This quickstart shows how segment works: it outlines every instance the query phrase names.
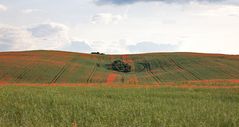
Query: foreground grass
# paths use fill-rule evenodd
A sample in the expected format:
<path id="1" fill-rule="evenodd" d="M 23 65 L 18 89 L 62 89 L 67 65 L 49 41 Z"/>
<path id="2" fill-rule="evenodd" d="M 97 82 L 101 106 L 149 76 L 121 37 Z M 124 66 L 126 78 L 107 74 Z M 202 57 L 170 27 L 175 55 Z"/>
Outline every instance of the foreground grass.
<path id="1" fill-rule="evenodd" d="M 102 127 L 100 126 L 113 127 L 133 126 L 141 127 L 149 126 L 164 127 L 170 126 L 197 127 L 235 127 L 239 126 L 239 89 L 194 89 L 160 88 L 155 89 L 131 88 L 127 89 L 119 88 L 94 88 L 72 87 L 32 87 L 0 86 L 0 127 L 29 127 L 33 126 L 40 127 L 47 127 L 51 126 L 58 127 L 85 126 Z"/>

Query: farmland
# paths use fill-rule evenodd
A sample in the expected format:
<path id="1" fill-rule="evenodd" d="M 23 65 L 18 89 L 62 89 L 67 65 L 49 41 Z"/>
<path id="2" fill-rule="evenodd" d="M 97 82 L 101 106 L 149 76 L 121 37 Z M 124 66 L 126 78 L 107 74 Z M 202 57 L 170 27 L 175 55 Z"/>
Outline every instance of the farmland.
<path id="1" fill-rule="evenodd" d="M 101 126 L 110 127 L 125 127 L 131 126 L 144 127 L 159 126 L 195 127 L 203 126 L 204 127 L 235 127 L 239 126 L 239 89 L 199 89 L 167 87 L 153 88 L 123 88 L 95 87 L 54 87 L 50 86 L 46 87 L 26 86 L 0 86 L 0 127 L 17 127 L 21 126 L 26 127 L 48 127 L 52 126 L 59 127 L 90 127 L 88 126 L 97 127 Z"/>
<path id="2" fill-rule="evenodd" d="M 102 127 L 185 127 L 239 127 L 239 55 L 233 55 L 211 54 L 189 53 L 158 53 L 123 55 L 97 55 L 56 51 L 27 51 L 23 52 L 0 52 L 0 127 Z M 117 71 L 110 69 L 108 65 L 116 60 L 121 60 L 131 66 L 131 71 L 127 73 Z"/>
<path id="3" fill-rule="evenodd" d="M 198 81 L 205 80 L 235 80 L 239 79 L 239 56 L 233 55 L 210 54 L 188 53 L 155 53 L 147 54 L 125 55 L 95 55 L 76 53 L 53 51 L 30 51 L 26 52 L 12 52 L 0 53 L 0 83 L 30 83 L 59 84 L 63 83 L 74 84 L 76 83 L 81 84 L 93 84 L 91 83 L 100 84 L 120 84 L 125 85 L 129 84 L 142 85 L 160 85 L 164 83 L 173 82 Z M 106 65 L 111 63 L 115 60 L 122 60 L 128 63 L 132 66 L 132 71 L 128 73 L 119 72 L 107 69 Z"/>

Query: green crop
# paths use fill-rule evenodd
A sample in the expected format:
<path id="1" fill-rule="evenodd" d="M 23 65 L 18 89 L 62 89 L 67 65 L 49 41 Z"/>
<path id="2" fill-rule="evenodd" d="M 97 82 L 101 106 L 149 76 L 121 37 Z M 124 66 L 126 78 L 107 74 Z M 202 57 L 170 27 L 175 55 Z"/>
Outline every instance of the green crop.
<path id="1" fill-rule="evenodd" d="M 84 127 L 239 127 L 239 89 L 189 89 L 169 88 L 165 87 L 159 88 L 117 88 L 97 87 L 93 88 L 79 87 L 40 87 L 0 86 L 0 127 L 71 127 L 75 126 Z"/>

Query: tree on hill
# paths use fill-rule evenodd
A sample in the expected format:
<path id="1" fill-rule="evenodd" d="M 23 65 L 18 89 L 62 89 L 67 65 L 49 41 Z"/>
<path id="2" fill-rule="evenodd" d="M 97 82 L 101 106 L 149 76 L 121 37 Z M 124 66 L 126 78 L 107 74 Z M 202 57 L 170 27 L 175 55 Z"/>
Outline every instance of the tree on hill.
<path id="1" fill-rule="evenodd" d="M 120 60 L 116 60 L 112 62 L 114 63 L 111 64 L 112 69 L 116 71 L 123 72 L 128 73 L 126 72 L 131 72 L 131 66 L 127 63 L 124 62 Z"/>
<path id="2" fill-rule="evenodd" d="M 91 54 L 98 55 L 106 55 L 104 53 L 96 52 L 91 52 Z"/>

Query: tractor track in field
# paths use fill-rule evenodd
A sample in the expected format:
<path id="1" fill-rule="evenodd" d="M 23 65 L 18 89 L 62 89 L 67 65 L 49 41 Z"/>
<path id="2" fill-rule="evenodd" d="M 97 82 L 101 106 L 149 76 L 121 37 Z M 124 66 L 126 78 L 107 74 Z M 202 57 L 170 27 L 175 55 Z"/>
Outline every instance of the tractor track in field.
<path id="1" fill-rule="evenodd" d="M 142 63 L 136 63 L 142 66 L 143 68 L 137 71 L 138 73 L 141 72 L 142 72 L 147 69 L 146 68 Z"/>
<path id="2" fill-rule="evenodd" d="M 233 74 L 232 74 L 225 70 L 221 70 L 224 74 L 228 75 L 236 79 L 237 78 L 239 78 Z M 216 62 L 217 65 L 222 66 L 227 66 L 224 64 Z"/>
<path id="3" fill-rule="evenodd" d="M 157 61 L 159 64 L 159 68 L 165 72 L 167 71 L 163 66 L 161 62 L 159 61 L 161 60 L 157 60 Z"/>
<path id="4" fill-rule="evenodd" d="M 146 70 L 149 75 L 152 75 L 150 76 L 154 78 L 154 79 L 157 83 L 158 84 L 160 85 L 161 81 L 151 70 L 147 69 Z"/>
<path id="5" fill-rule="evenodd" d="M 238 79 L 238 77 L 224 70 L 220 70 L 221 72 L 227 75 L 236 79 L 237 77 Z"/>
<path id="6" fill-rule="evenodd" d="M 198 80 L 201 80 L 199 77 L 192 72 L 183 67 L 170 57 L 169 56 L 169 60 L 176 65 L 179 69 L 184 70 L 190 74 L 191 75 Z"/>
<path id="7" fill-rule="evenodd" d="M 27 73 L 28 72 L 31 70 L 27 67 L 30 67 L 28 66 L 26 67 L 25 67 L 22 73 L 18 75 L 16 79 L 15 78 L 15 82 L 17 82 L 24 78 L 24 77 Z"/>
<path id="8" fill-rule="evenodd" d="M 51 81 L 50 84 L 53 84 L 57 82 L 57 81 L 62 75 L 66 70 L 67 66 L 67 64 L 65 64 L 55 76 Z"/>
<path id="9" fill-rule="evenodd" d="M 98 62 L 100 63 L 95 63 L 95 65 L 94 65 L 92 70 L 87 80 L 87 83 L 92 83 L 92 79 L 96 71 L 97 67 L 100 67 L 100 65 L 102 62 L 101 56 L 98 56 Z"/>
<path id="10" fill-rule="evenodd" d="M 15 80 L 15 82 L 18 82 L 20 80 L 26 75 L 27 71 L 28 70 L 24 70 L 21 74 L 19 74 Z"/>
<path id="11" fill-rule="evenodd" d="M 91 83 L 92 81 L 93 76 L 96 70 L 97 65 L 95 64 L 93 67 L 93 68 L 87 80 L 87 83 Z"/>
<path id="12" fill-rule="evenodd" d="M 159 86 L 161 83 L 161 79 L 158 77 L 152 72 L 150 63 L 145 59 L 144 58 L 145 62 L 144 65 L 143 65 L 146 70 L 147 74 L 153 78 Z"/>

